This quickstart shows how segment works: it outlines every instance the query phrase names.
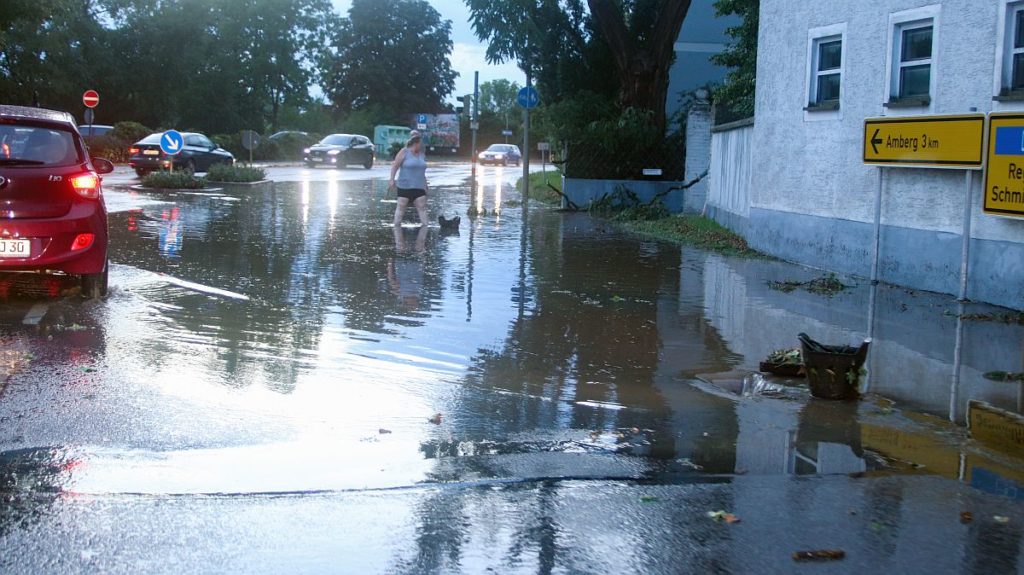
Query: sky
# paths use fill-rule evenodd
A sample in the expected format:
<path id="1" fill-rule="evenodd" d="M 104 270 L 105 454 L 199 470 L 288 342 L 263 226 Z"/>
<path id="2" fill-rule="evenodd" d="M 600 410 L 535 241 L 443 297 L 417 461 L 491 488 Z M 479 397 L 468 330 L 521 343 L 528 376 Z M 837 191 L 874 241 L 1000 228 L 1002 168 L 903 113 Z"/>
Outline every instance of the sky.
<path id="1" fill-rule="evenodd" d="M 454 44 L 451 59 L 452 69 L 459 73 L 455 83 L 455 89 L 448 99 L 454 104 L 456 96 L 473 93 L 474 71 L 480 71 L 480 84 L 490 80 L 505 79 L 525 85 L 525 76 L 514 63 L 509 62 L 499 65 L 489 65 L 485 58 L 486 44 L 480 42 L 474 34 L 469 19 L 469 10 L 461 0 L 428 0 L 428 2 L 443 18 L 452 21 L 452 39 Z M 347 16 L 351 4 L 351 0 L 331 0 L 340 15 Z"/>

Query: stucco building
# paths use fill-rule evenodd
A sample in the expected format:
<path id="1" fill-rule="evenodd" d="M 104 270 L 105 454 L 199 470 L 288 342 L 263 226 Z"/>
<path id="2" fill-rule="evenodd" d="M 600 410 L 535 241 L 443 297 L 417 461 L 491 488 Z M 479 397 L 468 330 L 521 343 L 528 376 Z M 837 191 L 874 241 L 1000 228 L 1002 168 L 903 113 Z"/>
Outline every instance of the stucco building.
<path id="1" fill-rule="evenodd" d="M 755 120 L 718 130 L 713 138 L 708 213 L 744 235 L 754 248 L 785 259 L 870 278 L 875 260 L 876 213 L 881 213 L 877 273 L 882 281 L 949 294 L 960 294 L 964 230 L 968 228 L 966 297 L 1024 310 L 1024 219 L 982 213 L 982 171 L 971 172 L 971 197 L 967 201 L 965 171 L 924 168 L 881 168 L 863 163 L 864 120 L 873 117 L 1024 111 L 1024 0 L 832 0 L 823 3 L 800 0 L 761 0 Z"/>

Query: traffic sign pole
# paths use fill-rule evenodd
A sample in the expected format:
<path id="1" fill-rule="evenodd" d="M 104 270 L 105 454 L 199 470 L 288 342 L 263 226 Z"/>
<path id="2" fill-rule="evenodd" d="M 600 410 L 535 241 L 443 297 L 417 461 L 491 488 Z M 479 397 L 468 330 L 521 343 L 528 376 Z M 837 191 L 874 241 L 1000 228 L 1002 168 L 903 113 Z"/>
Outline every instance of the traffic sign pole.
<path id="1" fill-rule="evenodd" d="M 529 138 L 530 116 L 530 106 L 524 106 L 524 116 L 523 139 L 524 140 L 522 161 L 523 167 L 523 177 L 522 175 L 523 187 L 522 191 L 523 199 L 522 197 L 525 212 L 528 206 L 530 185 L 529 178 Z M 532 82 L 531 71 L 528 69 L 526 73 L 526 89 L 532 89 Z"/>

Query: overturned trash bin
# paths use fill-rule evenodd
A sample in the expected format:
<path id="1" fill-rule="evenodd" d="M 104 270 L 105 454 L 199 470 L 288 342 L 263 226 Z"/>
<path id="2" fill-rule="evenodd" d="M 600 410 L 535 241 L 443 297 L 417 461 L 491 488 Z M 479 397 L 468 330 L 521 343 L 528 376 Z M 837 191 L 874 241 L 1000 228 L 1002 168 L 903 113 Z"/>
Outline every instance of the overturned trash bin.
<path id="1" fill-rule="evenodd" d="M 813 340 L 806 333 L 800 333 L 798 337 L 801 345 L 806 374 L 812 395 L 819 398 L 840 400 L 857 398 L 861 369 L 865 361 L 871 340 L 867 339 L 858 347 L 839 345 L 825 345 Z"/>

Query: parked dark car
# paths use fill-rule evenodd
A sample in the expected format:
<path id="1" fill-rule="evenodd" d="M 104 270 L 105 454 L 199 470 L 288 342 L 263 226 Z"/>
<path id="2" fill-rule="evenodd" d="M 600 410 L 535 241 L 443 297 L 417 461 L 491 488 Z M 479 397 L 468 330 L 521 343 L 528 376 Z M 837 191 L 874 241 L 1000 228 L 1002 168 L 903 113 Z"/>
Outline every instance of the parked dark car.
<path id="1" fill-rule="evenodd" d="M 308 167 L 314 167 L 318 165 L 341 166 L 352 164 L 358 164 L 367 169 L 372 168 L 374 161 L 374 147 L 371 141 L 364 136 L 345 134 L 332 134 L 325 137 L 318 143 L 304 150 L 304 161 Z"/>
<path id="2" fill-rule="evenodd" d="M 114 127 L 110 125 L 88 124 L 78 125 L 78 128 L 80 134 L 87 137 L 92 136 L 101 136 L 106 135 L 113 131 Z"/>
<path id="3" fill-rule="evenodd" d="M 513 164 L 517 166 L 521 163 L 521 154 L 518 146 L 507 144 L 493 144 L 478 155 L 479 163 L 483 165 L 489 164 L 500 165 L 506 165 Z"/>
<path id="4" fill-rule="evenodd" d="M 107 290 L 108 266 L 107 258 L 108 242 L 107 215 L 101 188 L 100 174 L 112 173 L 114 166 L 108 160 L 90 157 L 72 116 L 64 112 L 34 108 L 0 105 L 0 221 L 0 271 L 60 273 L 79 276 L 84 294 L 88 297 L 103 297 Z"/>
<path id="5" fill-rule="evenodd" d="M 191 173 L 208 171 L 212 165 L 220 163 L 231 165 L 235 163 L 235 158 L 230 152 L 219 147 L 203 134 L 186 132 L 182 134 L 184 142 L 181 152 L 173 156 L 162 153 L 159 141 L 165 132 L 158 132 L 150 135 L 136 143 L 129 149 L 129 164 L 135 171 L 138 176 L 142 177 L 153 171 L 169 168 L 173 163 L 174 169 L 178 169 Z"/>

